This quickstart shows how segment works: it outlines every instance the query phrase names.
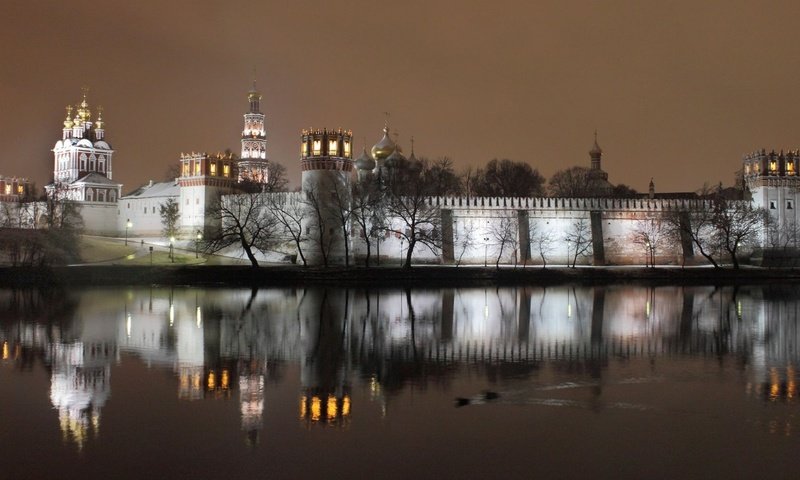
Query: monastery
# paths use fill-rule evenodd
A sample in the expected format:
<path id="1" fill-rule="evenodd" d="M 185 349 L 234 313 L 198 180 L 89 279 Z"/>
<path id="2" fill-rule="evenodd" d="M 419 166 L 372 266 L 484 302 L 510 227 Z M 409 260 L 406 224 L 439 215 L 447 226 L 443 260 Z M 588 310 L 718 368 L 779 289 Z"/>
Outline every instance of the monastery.
<path id="1" fill-rule="evenodd" d="M 180 175 L 171 182 L 151 182 L 123 195 L 123 185 L 113 178 L 113 149 L 107 138 L 101 108 L 91 109 L 85 90 L 80 104 L 67 107 L 60 139 L 53 146 L 53 182 L 44 188 L 49 196 L 79 203 L 86 233 L 118 237 L 160 238 L 162 234 L 160 206 L 171 200 L 179 204 L 179 242 L 189 244 L 221 227 L 208 213 L 215 200 L 241 194 L 241 186 L 268 182 L 269 168 L 265 115 L 261 110 L 262 96 L 254 84 L 247 94 L 248 108 L 244 116 L 240 155 L 199 153 L 180 154 Z M 638 222 L 660 219 L 670 211 L 711 209 L 711 201 L 696 196 L 657 194 L 651 181 L 649 193 L 629 198 L 612 198 L 608 175 L 602 168 L 602 151 L 596 139 L 589 153 L 591 189 L 598 195 L 586 198 L 427 197 L 427 205 L 439 212 L 441 223 L 441 247 L 432 249 L 417 244 L 412 256 L 415 263 L 472 264 L 502 263 L 512 264 L 542 264 L 541 237 L 553 240 L 547 252 L 547 263 L 559 264 L 570 263 L 572 254 L 563 237 L 578 222 L 586 224 L 591 246 L 577 263 L 603 265 L 647 263 L 646 254 L 630 240 Z M 283 194 L 285 201 L 302 202 L 310 192 L 350 191 L 352 182 L 368 182 L 385 175 L 393 165 L 416 163 L 413 145 L 407 159 L 386 125 L 381 140 L 354 160 L 351 131 L 340 130 L 310 130 L 301 132 L 300 159 L 302 170 L 301 192 Z M 794 228 L 798 221 L 796 211 L 800 181 L 797 176 L 800 152 L 777 153 L 763 150 L 743 156 L 743 176 L 752 197 L 751 206 L 766 208 L 775 224 Z M 402 235 L 390 231 L 403 231 L 398 219 L 387 218 L 383 234 L 373 244 L 373 262 L 399 263 L 408 247 Z M 325 260 L 331 265 L 360 260 L 365 254 L 365 244 L 352 225 L 347 249 L 341 231 L 329 231 L 331 249 Z M 680 264 L 698 258 L 688 240 L 659 249 L 655 262 Z M 0 202 L 15 203 L 30 194 L 27 179 L 0 177 Z M 507 218 L 515 219 L 516 233 L 510 249 L 506 244 L 503 254 L 489 233 Z M 259 260 L 286 261 L 296 257 L 296 247 L 289 241 L 274 253 L 258 253 Z M 321 264 L 323 260 L 312 234 L 303 241 L 309 265 Z M 225 251 L 227 255 L 242 256 L 242 251 Z M 320 195 L 330 203 L 330 195 Z"/>

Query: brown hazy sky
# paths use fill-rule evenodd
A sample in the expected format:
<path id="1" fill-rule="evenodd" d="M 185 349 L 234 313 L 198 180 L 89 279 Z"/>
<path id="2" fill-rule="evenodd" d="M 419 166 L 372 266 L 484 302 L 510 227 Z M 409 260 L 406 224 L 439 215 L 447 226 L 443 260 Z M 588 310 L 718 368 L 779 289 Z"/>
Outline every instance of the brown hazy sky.
<path id="1" fill-rule="evenodd" d="M 127 192 L 150 179 L 158 180 L 183 151 L 239 150 L 240 132 L 254 65 L 267 119 L 269 157 L 286 165 L 293 184 L 299 181 L 298 142 L 300 128 L 328 126 L 353 129 L 359 153 L 365 137 L 368 147 L 379 140 L 386 110 L 406 152 L 413 134 L 418 156 L 452 156 L 458 169 L 480 165 L 495 157 L 529 162 L 547 176 L 568 165 L 589 165 L 588 153 L 596 127 L 610 180 L 645 191 L 652 175 L 658 191 L 695 190 L 705 182 L 730 184 L 743 154 L 758 148 L 795 148 L 800 146 L 800 46 L 795 25 L 800 8 L 797 1 L 537 1 L 533 0 L 455 1 L 417 0 L 263 1 L 54 1 L 4 0 L 0 21 L 2 114 L 0 124 L 6 143 L 0 162 L 0 174 L 27 176 L 42 186 L 52 178 L 52 147 L 60 137 L 65 105 L 79 102 L 82 85 L 90 87 L 89 103 L 104 106 L 108 141 L 115 147 L 114 176 Z"/>

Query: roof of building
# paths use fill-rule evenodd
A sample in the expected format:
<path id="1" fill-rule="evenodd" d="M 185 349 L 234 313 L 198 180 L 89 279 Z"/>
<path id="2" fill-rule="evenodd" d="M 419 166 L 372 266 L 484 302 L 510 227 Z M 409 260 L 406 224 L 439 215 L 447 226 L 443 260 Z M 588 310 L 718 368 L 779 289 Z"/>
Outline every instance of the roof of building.
<path id="1" fill-rule="evenodd" d="M 170 181 L 166 182 L 159 182 L 155 183 L 151 182 L 141 186 L 120 198 L 132 198 L 130 197 L 141 198 L 172 197 L 178 197 L 180 194 L 180 188 L 175 181 Z"/>
<path id="2" fill-rule="evenodd" d="M 91 172 L 86 175 L 76 180 L 71 183 L 88 183 L 95 184 L 118 185 L 122 185 L 109 179 L 105 176 L 99 173 L 95 172 Z"/>

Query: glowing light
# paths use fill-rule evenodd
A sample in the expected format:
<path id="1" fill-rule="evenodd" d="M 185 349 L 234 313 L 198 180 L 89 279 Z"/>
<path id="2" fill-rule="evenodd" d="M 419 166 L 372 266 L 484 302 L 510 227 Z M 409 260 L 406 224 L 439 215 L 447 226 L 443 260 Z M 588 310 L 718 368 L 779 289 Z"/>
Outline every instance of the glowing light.
<path id="1" fill-rule="evenodd" d="M 311 421 L 319 421 L 321 414 L 321 400 L 318 396 L 313 396 L 311 402 Z"/>
<path id="2" fill-rule="evenodd" d="M 2 359 L 4 360 L 8 360 L 9 358 L 9 351 L 8 342 L 4 342 L 3 344 L 2 353 Z"/>
<path id="3" fill-rule="evenodd" d="M 175 305 L 171 304 L 169 306 L 169 325 L 171 328 L 174 324 L 174 306 Z"/>
<path id="4" fill-rule="evenodd" d="M 196 306 L 196 320 L 197 328 L 201 328 L 202 324 L 202 314 L 200 306 Z"/>
<path id="5" fill-rule="evenodd" d="M 337 155 L 338 153 L 338 144 L 336 140 L 330 140 L 329 143 L 329 155 Z"/>
<path id="6" fill-rule="evenodd" d="M 307 397 L 303 395 L 300 400 L 300 404 L 299 408 L 300 418 L 303 419 L 306 417 L 307 411 L 306 407 Z"/>
<path id="7" fill-rule="evenodd" d="M 647 301 L 646 302 L 646 317 L 649 318 L 651 314 L 651 305 L 649 300 Z"/>
<path id="8" fill-rule="evenodd" d="M 571 318 L 572 311 L 571 306 L 571 304 L 568 304 L 568 307 L 567 312 L 568 318 Z"/>
<path id="9" fill-rule="evenodd" d="M 779 377 L 776 369 L 772 368 L 770 371 L 770 388 L 769 393 L 770 399 L 774 401 L 778 398 L 780 391 L 780 386 Z"/>
<path id="10" fill-rule="evenodd" d="M 130 313 L 127 314 L 126 323 L 126 333 L 128 338 L 132 337 L 131 336 L 131 332 L 132 318 Z"/>
<path id="11" fill-rule="evenodd" d="M 737 304 L 737 313 L 740 318 L 742 315 L 742 305 L 741 301 L 738 301 Z"/>
<path id="12" fill-rule="evenodd" d="M 216 175 L 216 163 L 211 163 L 210 166 L 210 174 L 212 175 Z"/>
<path id="13" fill-rule="evenodd" d="M 349 395 L 345 395 L 343 399 L 342 406 L 342 416 L 349 416 L 350 414 L 351 402 Z"/>
<path id="14" fill-rule="evenodd" d="M 225 177 L 229 177 L 230 173 L 230 166 L 228 165 L 224 165 L 223 168 L 223 176 Z"/>
<path id="15" fill-rule="evenodd" d="M 321 140 L 314 140 L 312 149 L 313 155 L 320 155 L 321 151 Z"/>
<path id="16" fill-rule="evenodd" d="M 215 373 L 212 371 L 208 373 L 207 386 L 208 390 L 214 390 L 216 387 L 216 378 Z"/>
<path id="17" fill-rule="evenodd" d="M 227 369 L 222 370 L 221 379 L 221 388 L 227 390 L 229 387 L 229 373 Z"/>
<path id="18" fill-rule="evenodd" d="M 329 395 L 327 399 L 326 411 L 327 419 L 330 421 L 334 420 L 337 416 L 337 404 L 336 399 L 333 395 Z"/>

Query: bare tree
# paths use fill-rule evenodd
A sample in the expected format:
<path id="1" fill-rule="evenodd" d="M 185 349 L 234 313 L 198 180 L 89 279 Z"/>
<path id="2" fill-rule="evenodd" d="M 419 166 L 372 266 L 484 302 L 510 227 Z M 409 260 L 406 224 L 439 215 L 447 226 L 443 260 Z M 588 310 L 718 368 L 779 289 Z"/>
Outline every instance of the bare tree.
<path id="1" fill-rule="evenodd" d="M 551 177 L 548 183 L 548 190 L 551 197 L 584 197 L 589 195 L 591 183 L 590 172 L 588 168 L 577 166 L 558 171 Z"/>
<path id="2" fill-rule="evenodd" d="M 531 232 L 531 242 L 535 247 L 542 261 L 542 267 L 546 269 L 547 261 L 547 257 L 553 249 L 556 237 L 551 230 L 541 230 L 532 223 Z"/>
<path id="3" fill-rule="evenodd" d="M 499 269 L 499 263 L 506 248 L 514 248 L 518 237 L 517 233 L 518 229 L 517 221 L 517 217 L 512 211 L 511 214 L 505 214 L 500 217 L 499 222 L 492 223 L 489 229 L 489 238 L 493 240 L 496 247 L 497 254 L 495 267 Z M 517 252 L 513 252 L 515 256 Z"/>
<path id="4" fill-rule="evenodd" d="M 523 162 L 517 162 L 507 159 L 493 159 L 487 163 L 485 167 L 477 170 L 471 179 L 470 192 L 477 196 L 518 197 L 528 197 L 539 196 L 544 193 L 544 177 L 534 168 Z"/>
<path id="5" fill-rule="evenodd" d="M 646 253 L 646 266 L 655 267 L 655 258 L 657 253 L 667 241 L 668 235 L 667 229 L 664 225 L 660 217 L 653 217 L 637 221 L 631 234 L 631 242 L 643 248 Z"/>
<path id="6" fill-rule="evenodd" d="M 294 243 L 299 257 L 304 267 L 307 263 L 303 250 L 302 244 L 307 238 L 307 233 L 303 224 L 303 220 L 306 210 L 306 206 L 299 193 L 274 193 L 266 197 L 268 202 L 269 208 L 280 227 L 280 231 L 284 241 L 288 241 Z"/>
<path id="7" fill-rule="evenodd" d="M 766 222 L 765 229 L 765 244 L 771 248 L 785 250 L 792 247 L 796 248 L 800 239 L 800 225 L 796 222 L 792 220 L 787 220 L 781 223 L 769 216 L 765 217 Z"/>
<path id="8" fill-rule="evenodd" d="M 353 182 L 352 193 L 351 216 L 358 228 L 357 230 L 360 238 L 364 241 L 366 248 L 365 264 L 369 268 L 371 258 L 372 240 L 376 238 L 379 234 L 383 232 L 382 226 L 384 213 L 381 193 L 379 187 L 378 182 L 375 181 Z"/>
<path id="9" fill-rule="evenodd" d="M 460 195 L 465 191 L 460 177 L 455 173 L 454 169 L 453 160 L 446 156 L 440 157 L 430 163 L 431 188 L 436 194 L 441 196 L 452 195 Z M 422 161 L 425 162 L 424 158 Z"/>
<path id="10" fill-rule="evenodd" d="M 571 249 L 573 251 L 572 258 L 572 263 L 571 267 L 575 268 L 578 257 L 591 254 L 592 248 L 592 243 L 591 228 L 587 220 L 582 218 L 575 221 L 570 227 L 564 239 L 567 244 L 568 254 Z"/>
<path id="11" fill-rule="evenodd" d="M 457 229 L 454 233 L 454 246 L 458 249 L 459 253 L 456 259 L 455 265 L 459 266 L 466 251 L 472 249 L 476 244 L 476 228 L 472 222 L 465 222 L 464 225 L 463 232 L 459 232 Z"/>
<path id="12" fill-rule="evenodd" d="M 345 266 L 349 268 L 350 250 L 351 224 L 351 219 L 353 216 L 353 204 L 350 190 L 348 184 L 337 181 L 330 181 L 330 194 L 332 198 L 332 202 L 328 208 L 330 217 L 335 218 L 336 222 L 341 234 L 343 244 L 345 260 Z"/>
<path id="13" fill-rule="evenodd" d="M 335 233 L 336 226 L 323 197 L 323 192 L 311 185 L 306 185 L 303 191 L 304 197 L 304 201 L 308 208 L 307 211 L 311 221 L 307 223 L 307 239 L 312 240 L 317 246 L 323 261 L 323 266 L 327 268 L 329 265 L 329 257 L 335 241 Z"/>
<path id="14" fill-rule="evenodd" d="M 701 204 L 692 208 L 674 210 L 667 213 L 664 217 L 668 231 L 674 241 L 683 243 L 685 239 L 696 247 L 699 253 L 711 263 L 715 268 L 719 268 L 719 264 L 714 257 L 719 251 L 718 237 L 714 233 L 714 227 L 713 212 Z"/>
<path id="15" fill-rule="evenodd" d="M 433 194 L 433 185 L 430 168 L 426 161 L 417 165 L 396 165 L 391 173 L 391 181 L 387 190 L 387 199 L 386 208 L 387 216 L 396 219 L 396 223 L 387 226 L 386 229 L 406 241 L 408 245 L 404 264 L 404 268 L 410 268 L 413 253 L 418 244 L 424 245 L 434 252 L 439 250 L 441 239 L 441 216 L 439 208 L 430 202 L 429 195 Z"/>
<path id="16" fill-rule="evenodd" d="M 712 222 L 715 230 L 714 234 L 717 244 L 721 246 L 729 256 L 735 269 L 741 268 L 738 256 L 740 247 L 751 246 L 757 244 L 767 222 L 768 212 L 762 208 L 753 208 L 749 202 L 727 200 L 722 197 L 718 197 L 713 204 Z"/>
<path id="17" fill-rule="evenodd" d="M 212 204 L 209 210 L 210 216 L 219 222 L 221 226 L 218 231 L 211 232 L 207 237 L 205 249 L 209 253 L 216 252 L 232 245 L 237 245 L 241 247 L 253 267 L 260 266 L 255 256 L 255 251 L 267 252 L 276 243 L 278 230 L 278 223 L 274 215 L 267 209 L 264 195 L 257 193 L 241 193 L 221 197 Z"/>

